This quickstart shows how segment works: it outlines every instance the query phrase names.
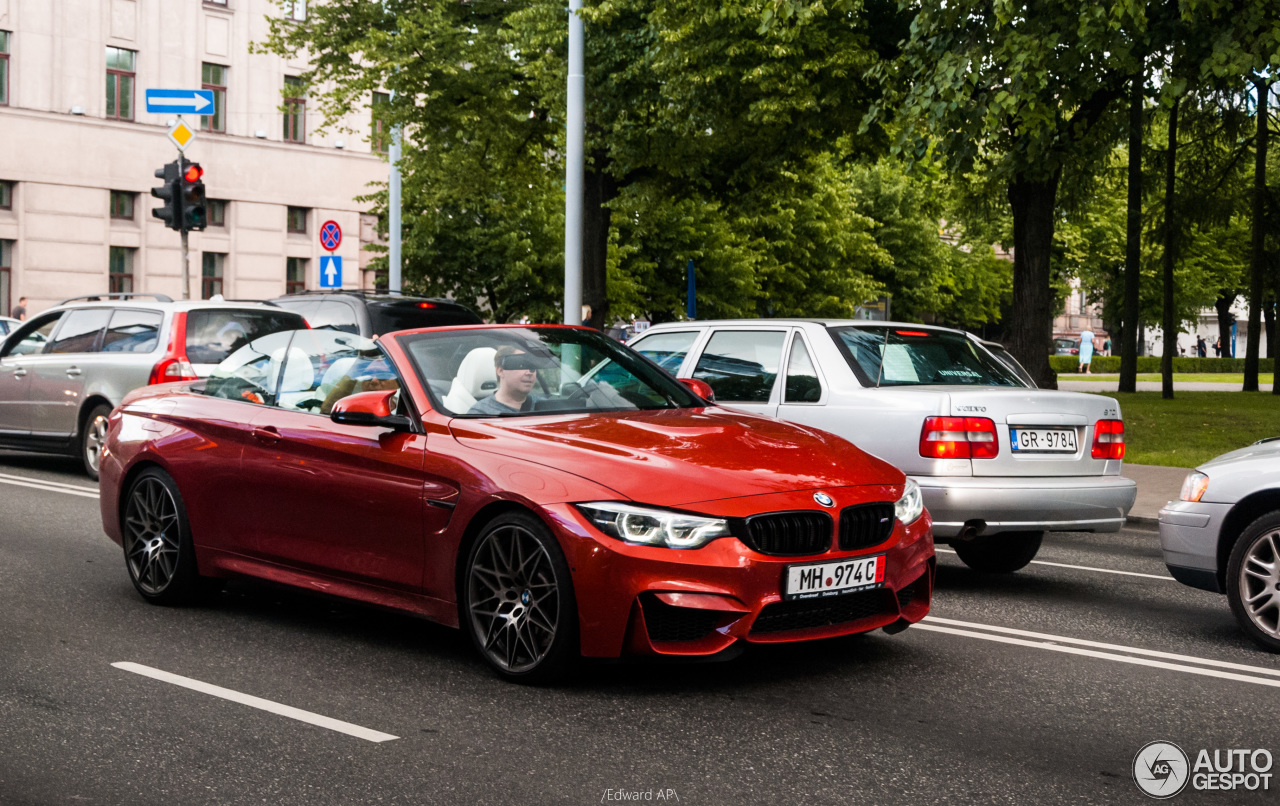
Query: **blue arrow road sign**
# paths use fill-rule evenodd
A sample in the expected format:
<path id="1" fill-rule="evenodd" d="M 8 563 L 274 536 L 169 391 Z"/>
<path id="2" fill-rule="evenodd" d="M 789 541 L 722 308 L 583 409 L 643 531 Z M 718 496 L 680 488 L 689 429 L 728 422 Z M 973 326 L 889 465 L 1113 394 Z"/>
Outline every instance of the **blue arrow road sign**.
<path id="1" fill-rule="evenodd" d="M 320 288 L 342 288 L 342 256 L 327 255 L 320 258 Z"/>
<path id="2" fill-rule="evenodd" d="M 181 90 L 147 89 L 145 95 L 147 112 L 165 114 L 212 114 L 215 108 L 213 90 Z"/>

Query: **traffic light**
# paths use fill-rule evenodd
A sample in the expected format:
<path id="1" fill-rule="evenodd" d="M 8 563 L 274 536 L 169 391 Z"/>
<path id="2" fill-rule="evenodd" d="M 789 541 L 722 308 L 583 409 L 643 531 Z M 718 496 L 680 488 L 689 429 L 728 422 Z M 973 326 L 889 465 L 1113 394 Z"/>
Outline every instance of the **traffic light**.
<path id="1" fill-rule="evenodd" d="M 179 163 L 174 161 L 155 171 L 155 176 L 163 180 L 164 184 L 160 187 L 151 189 L 151 194 L 165 202 L 165 206 L 152 209 L 152 215 L 164 222 L 166 227 L 180 231 L 182 223 L 179 211 L 179 203 L 181 196 Z"/>
<path id="2" fill-rule="evenodd" d="M 202 180 L 203 170 L 198 163 L 184 163 L 181 179 L 181 226 L 184 231 L 204 230 L 207 224 L 206 193 L 204 184 Z"/>

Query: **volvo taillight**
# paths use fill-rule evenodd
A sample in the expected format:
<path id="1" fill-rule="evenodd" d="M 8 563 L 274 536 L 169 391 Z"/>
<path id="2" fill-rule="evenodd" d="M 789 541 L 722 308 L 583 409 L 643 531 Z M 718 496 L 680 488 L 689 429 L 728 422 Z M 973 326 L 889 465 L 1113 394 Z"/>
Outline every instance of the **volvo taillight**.
<path id="1" fill-rule="evenodd" d="M 929 417 L 925 421 L 921 434 L 919 449 L 922 456 L 930 458 L 993 458 L 998 455 L 999 446 L 994 422 L 989 418 L 966 417 Z"/>
<path id="2" fill-rule="evenodd" d="M 154 366 L 147 384 L 152 385 L 180 381 L 197 380 L 198 377 L 186 354 L 186 312 L 174 313 L 170 334 L 170 339 L 165 354 Z"/>
<path id="3" fill-rule="evenodd" d="M 1114 460 L 1123 459 L 1125 454 L 1124 425 L 1122 420 L 1099 420 L 1095 424 L 1091 454 L 1093 459 Z"/>

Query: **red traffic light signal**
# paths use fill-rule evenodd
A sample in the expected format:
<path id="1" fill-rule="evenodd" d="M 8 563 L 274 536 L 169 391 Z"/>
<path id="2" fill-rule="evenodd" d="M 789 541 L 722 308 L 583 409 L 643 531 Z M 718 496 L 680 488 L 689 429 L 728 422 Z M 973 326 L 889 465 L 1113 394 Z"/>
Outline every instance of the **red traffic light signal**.
<path id="1" fill-rule="evenodd" d="M 190 164 L 183 175 L 186 182 L 190 183 L 194 183 L 200 180 L 204 173 L 202 168 L 197 164 Z"/>

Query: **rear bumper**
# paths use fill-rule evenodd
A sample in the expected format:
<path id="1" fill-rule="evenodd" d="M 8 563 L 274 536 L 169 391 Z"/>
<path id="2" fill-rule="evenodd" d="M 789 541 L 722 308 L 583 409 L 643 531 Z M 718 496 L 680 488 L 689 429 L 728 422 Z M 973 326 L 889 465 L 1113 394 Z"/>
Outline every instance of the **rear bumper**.
<path id="1" fill-rule="evenodd" d="M 1136 481 L 1119 476 L 1044 477 L 946 477 L 912 476 L 921 488 L 925 505 L 933 519 L 934 535 L 939 538 L 954 537 L 971 521 L 985 522 L 984 534 L 1012 531 L 1079 531 L 1110 532 L 1120 530 L 1136 498 Z"/>
<path id="2" fill-rule="evenodd" d="M 1190 586 L 1222 593 L 1218 582 L 1218 545 L 1223 523 L 1232 509 L 1232 504 L 1172 501 L 1159 511 L 1159 534 L 1164 560 L 1174 577 Z"/>

